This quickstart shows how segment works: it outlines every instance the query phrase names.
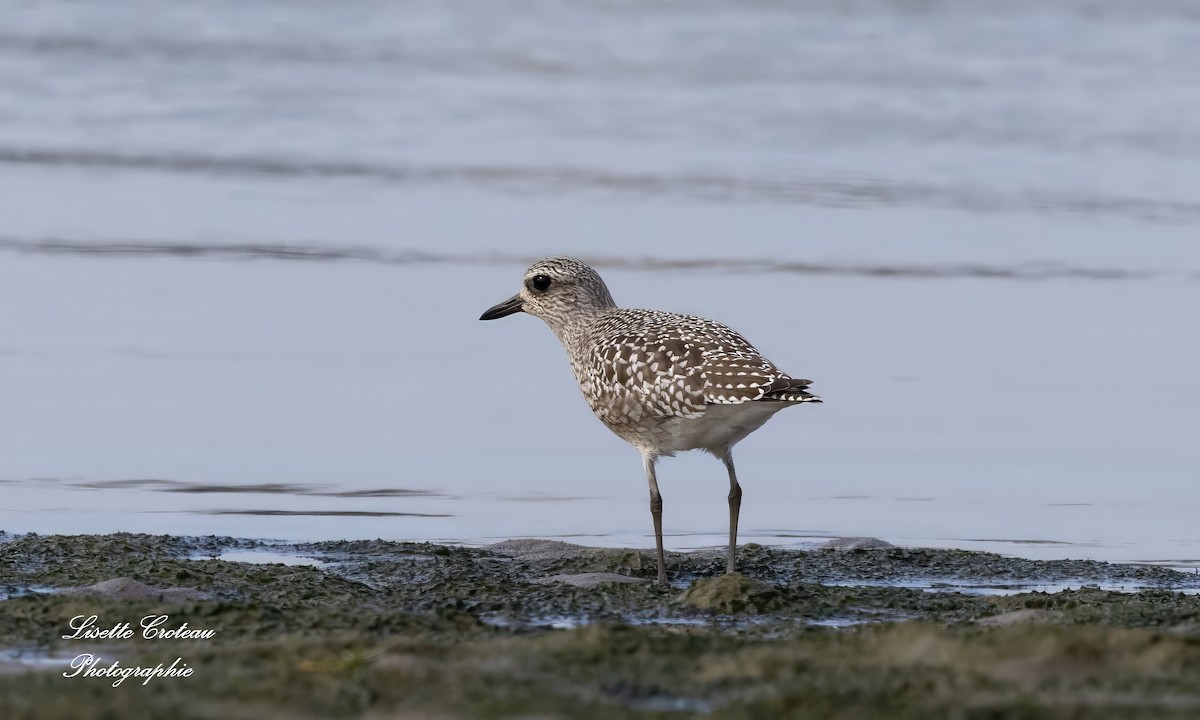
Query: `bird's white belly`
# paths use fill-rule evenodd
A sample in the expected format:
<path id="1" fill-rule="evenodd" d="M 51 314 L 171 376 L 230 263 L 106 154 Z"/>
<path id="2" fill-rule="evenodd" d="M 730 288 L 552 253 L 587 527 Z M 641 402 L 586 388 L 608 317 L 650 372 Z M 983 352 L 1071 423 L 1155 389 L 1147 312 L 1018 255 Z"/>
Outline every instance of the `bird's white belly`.
<path id="1" fill-rule="evenodd" d="M 696 449 L 719 451 L 732 446 L 759 428 L 777 412 L 787 406 L 781 403 L 746 402 L 739 404 L 710 404 L 701 415 L 689 418 L 677 417 L 665 419 L 654 428 L 652 441 L 647 444 L 647 449 L 666 454 Z"/>

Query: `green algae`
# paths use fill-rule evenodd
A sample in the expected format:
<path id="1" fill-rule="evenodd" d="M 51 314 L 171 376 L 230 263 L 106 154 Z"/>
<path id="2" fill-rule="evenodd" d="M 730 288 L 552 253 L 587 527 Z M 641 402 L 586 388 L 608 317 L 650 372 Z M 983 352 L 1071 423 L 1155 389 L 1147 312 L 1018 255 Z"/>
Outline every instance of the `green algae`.
<path id="1" fill-rule="evenodd" d="M 447 547 L 422 543 L 338 542 L 269 547 L 320 559 L 321 567 L 246 563 L 212 559 L 227 549 L 266 546 L 255 541 L 118 534 L 105 536 L 19 536 L 0 544 L 0 627 L 0 647 L 107 653 L 127 666 L 184 659 L 194 675 L 114 687 L 101 678 L 63 678 L 60 669 L 0 663 L 0 718 L 113 718 L 496 717 L 599 718 L 709 716 L 721 718 L 1136 717 L 1200 717 L 1200 598 L 1190 577 L 1167 570 L 1082 562 L 1040 563 L 977 553 L 893 548 L 807 552 L 748 546 L 740 559 L 743 575 L 725 576 L 719 553 L 670 554 L 669 565 L 676 586 L 607 582 L 586 588 L 553 581 L 552 576 L 602 572 L 649 579 L 655 570 L 647 553 L 529 542 L 490 548 Z M 95 615 L 110 623 L 160 614 L 217 633 L 211 640 L 62 640 L 71 617 Z M 1073 589 L 994 596 L 886 584 L 915 578 L 1073 581 Z M 175 603 L 152 597 L 127 599 L 70 593 L 69 589 L 123 577 L 157 588 L 194 588 L 199 595 Z M 1088 586 L 1137 583 L 1136 593 Z"/>
<path id="2" fill-rule="evenodd" d="M 783 599 L 780 592 L 771 584 L 735 573 L 695 580 L 678 600 L 683 605 L 722 614 L 737 614 L 741 613 L 753 615 L 765 613 L 783 606 Z"/>

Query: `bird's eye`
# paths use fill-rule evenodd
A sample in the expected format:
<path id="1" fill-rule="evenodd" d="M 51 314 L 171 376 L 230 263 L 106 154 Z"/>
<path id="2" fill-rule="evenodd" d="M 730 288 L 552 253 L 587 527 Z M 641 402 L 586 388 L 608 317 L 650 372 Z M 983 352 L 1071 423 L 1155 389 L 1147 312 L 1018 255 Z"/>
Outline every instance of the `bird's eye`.
<path id="1" fill-rule="evenodd" d="M 536 290 L 545 292 L 550 286 L 552 281 L 550 277 L 544 274 L 534 275 L 531 281 L 532 285 Z"/>

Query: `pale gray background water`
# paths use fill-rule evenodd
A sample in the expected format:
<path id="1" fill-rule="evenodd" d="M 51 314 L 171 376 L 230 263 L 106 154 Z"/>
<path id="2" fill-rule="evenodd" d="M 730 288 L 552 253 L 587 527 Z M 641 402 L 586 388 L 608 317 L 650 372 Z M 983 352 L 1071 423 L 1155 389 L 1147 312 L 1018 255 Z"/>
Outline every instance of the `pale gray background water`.
<path id="1" fill-rule="evenodd" d="M 814 379 L 827 404 L 786 411 L 739 447 L 744 539 L 787 544 L 825 535 L 877 535 L 899 543 L 991 548 L 1026 555 L 1183 562 L 1200 558 L 1200 338 L 1196 329 L 1200 291 L 1200 15 L 1189 2 L 527 2 L 1 2 L 0 45 L 0 529 L 43 532 L 148 531 L 292 538 L 376 537 L 481 542 L 508 536 L 579 536 L 584 543 L 647 545 L 650 522 L 638 456 L 590 417 L 552 335 L 529 316 L 481 325 L 478 313 L 516 290 L 526 260 L 562 252 L 596 259 L 619 302 L 715 316 L 746 334 L 787 371 Z M 726 516 L 724 470 L 709 457 L 683 456 L 660 468 L 671 547 L 719 544 Z"/>

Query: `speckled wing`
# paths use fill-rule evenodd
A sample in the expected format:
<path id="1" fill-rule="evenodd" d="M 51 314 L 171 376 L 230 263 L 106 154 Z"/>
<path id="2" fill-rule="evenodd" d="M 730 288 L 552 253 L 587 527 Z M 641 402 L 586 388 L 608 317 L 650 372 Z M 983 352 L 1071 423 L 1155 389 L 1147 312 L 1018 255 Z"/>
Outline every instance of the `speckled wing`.
<path id="1" fill-rule="evenodd" d="M 714 351 L 705 358 L 705 398 L 708 403 L 721 404 L 734 404 L 765 399 L 775 392 L 789 387 L 792 380 L 755 352 L 732 352 Z"/>
<path id="2" fill-rule="evenodd" d="M 790 378 L 766 359 L 744 338 L 723 324 L 701 318 L 650 311 L 627 310 L 614 313 L 608 320 L 626 332 L 619 332 L 615 326 L 598 345 L 604 349 L 594 356 L 589 400 L 598 413 L 611 419 L 650 412 L 661 417 L 696 417 L 710 404 L 737 404 L 758 400 L 793 402 L 818 401 L 804 390 L 810 381 Z"/>
<path id="3" fill-rule="evenodd" d="M 594 369 L 596 401 L 606 404 L 609 416 L 627 416 L 636 422 L 647 411 L 661 417 L 694 417 L 704 412 L 706 404 L 703 373 L 703 356 L 699 348 L 680 339 L 652 332 L 616 336 L 611 338 L 597 356 Z M 604 416 L 604 412 L 593 403 L 593 407 Z"/>
<path id="4" fill-rule="evenodd" d="M 782 394 L 789 391 L 802 391 L 810 381 L 793 379 L 760 354 L 747 340 L 730 328 L 717 322 L 697 319 L 698 326 L 696 336 L 702 347 L 705 386 L 704 391 L 706 402 L 714 404 L 738 404 L 751 401 L 768 400 L 791 401 L 792 397 Z"/>

